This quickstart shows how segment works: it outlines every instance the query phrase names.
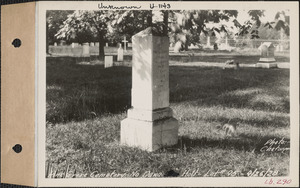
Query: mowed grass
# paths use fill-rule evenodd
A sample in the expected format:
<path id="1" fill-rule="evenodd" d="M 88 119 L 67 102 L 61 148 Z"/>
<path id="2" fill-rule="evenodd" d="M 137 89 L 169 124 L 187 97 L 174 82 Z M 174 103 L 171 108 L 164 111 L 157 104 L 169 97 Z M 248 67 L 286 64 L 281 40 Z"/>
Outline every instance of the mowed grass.
<path id="1" fill-rule="evenodd" d="M 139 149 L 120 145 L 120 121 L 126 118 L 126 111 L 131 105 L 131 68 L 119 66 L 105 69 L 100 65 L 77 65 L 73 58 L 52 58 L 47 60 L 47 140 L 46 144 L 47 172 L 48 177 L 92 177 L 96 174 L 109 173 L 130 174 L 139 173 L 138 177 L 189 176 L 186 170 L 197 171 L 196 176 L 246 176 L 255 170 L 259 171 L 276 170 L 279 176 L 288 174 L 289 168 L 289 152 L 264 152 L 260 150 L 269 139 L 290 141 L 289 93 L 289 70 L 279 69 L 265 69 L 243 68 L 236 70 L 211 67 L 196 67 L 170 66 L 170 101 L 175 117 L 179 122 L 179 141 L 177 145 L 152 152 L 147 152 Z M 238 123 L 236 136 L 230 137 L 224 135 L 221 125 L 228 122 L 233 124 Z M 289 143 L 287 143 L 280 147 L 289 147 Z M 221 170 L 226 170 L 221 173 L 215 173 Z"/>

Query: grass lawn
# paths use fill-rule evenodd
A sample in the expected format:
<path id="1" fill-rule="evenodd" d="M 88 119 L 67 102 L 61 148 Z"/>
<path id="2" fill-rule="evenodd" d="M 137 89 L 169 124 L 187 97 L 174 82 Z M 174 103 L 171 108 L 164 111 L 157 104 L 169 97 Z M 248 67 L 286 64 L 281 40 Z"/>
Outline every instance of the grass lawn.
<path id="1" fill-rule="evenodd" d="M 108 174 L 116 173 L 120 177 L 153 177 L 176 176 L 186 177 L 195 176 L 255 176 L 257 172 L 266 171 L 273 171 L 273 176 L 287 175 L 289 170 L 289 150 L 283 151 L 267 151 L 265 146 L 271 147 L 289 148 L 290 133 L 289 98 L 289 70 L 279 69 L 266 69 L 244 68 L 237 70 L 228 69 L 224 70 L 217 67 L 204 67 L 170 66 L 170 101 L 175 117 L 179 122 L 179 143 L 175 146 L 166 148 L 150 153 L 139 149 L 119 145 L 120 135 L 120 121 L 126 118 L 126 111 L 131 105 L 131 68 L 119 66 L 105 69 L 100 65 L 78 65 L 73 58 L 56 57 L 47 59 L 47 109 L 46 140 L 47 176 L 52 178 L 89 177 L 104 177 Z M 229 121 L 231 123 L 238 123 L 236 136 L 230 137 L 224 135 L 221 124 Z M 281 145 L 265 143 L 271 139 L 275 141 L 284 140 Z"/>

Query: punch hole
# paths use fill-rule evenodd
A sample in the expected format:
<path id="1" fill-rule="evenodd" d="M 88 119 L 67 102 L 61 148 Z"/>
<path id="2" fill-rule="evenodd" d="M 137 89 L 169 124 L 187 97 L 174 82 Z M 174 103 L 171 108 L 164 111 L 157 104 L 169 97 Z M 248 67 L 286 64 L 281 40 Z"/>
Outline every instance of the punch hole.
<path id="1" fill-rule="evenodd" d="M 19 48 L 21 45 L 21 40 L 17 38 L 13 40 L 12 44 L 15 48 Z"/>
<path id="2" fill-rule="evenodd" d="M 22 146 L 20 144 L 16 144 L 12 149 L 17 153 L 20 153 L 22 150 Z"/>

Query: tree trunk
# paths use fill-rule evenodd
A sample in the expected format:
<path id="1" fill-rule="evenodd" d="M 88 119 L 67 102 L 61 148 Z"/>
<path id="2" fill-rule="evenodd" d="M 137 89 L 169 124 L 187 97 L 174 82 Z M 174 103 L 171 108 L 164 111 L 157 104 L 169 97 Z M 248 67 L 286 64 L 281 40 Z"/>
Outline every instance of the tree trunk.
<path id="1" fill-rule="evenodd" d="M 48 32 L 49 29 L 49 25 L 47 21 L 46 22 L 46 54 L 49 54 L 49 33 L 48 35 L 49 31 Z"/>
<path id="2" fill-rule="evenodd" d="M 184 46 L 185 51 L 188 51 L 189 39 L 188 35 L 185 35 L 186 39 Z"/>
<path id="3" fill-rule="evenodd" d="M 149 11 L 148 15 L 147 16 L 147 27 L 152 27 L 152 11 Z"/>
<path id="4" fill-rule="evenodd" d="M 163 34 L 164 36 L 168 36 L 168 11 L 164 11 L 163 14 Z"/>
<path id="5" fill-rule="evenodd" d="M 104 42 L 103 34 L 101 32 L 99 35 L 99 60 L 102 61 L 104 60 L 105 53 L 104 50 L 104 45 L 105 47 Z"/>

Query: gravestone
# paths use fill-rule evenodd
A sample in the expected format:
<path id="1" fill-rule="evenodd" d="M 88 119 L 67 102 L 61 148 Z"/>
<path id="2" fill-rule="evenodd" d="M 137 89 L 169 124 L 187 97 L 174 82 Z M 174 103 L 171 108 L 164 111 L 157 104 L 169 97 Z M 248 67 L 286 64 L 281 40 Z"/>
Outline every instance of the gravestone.
<path id="1" fill-rule="evenodd" d="M 82 56 L 85 57 L 89 57 L 90 55 L 89 47 L 89 43 L 83 43 L 83 49 Z"/>
<path id="2" fill-rule="evenodd" d="M 54 42 L 54 46 L 57 46 L 57 44 L 58 43 Z"/>
<path id="3" fill-rule="evenodd" d="M 177 53 L 181 51 L 182 49 L 182 43 L 179 41 L 177 41 L 174 46 L 174 50 L 173 51 Z"/>
<path id="4" fill-rule="evenodd" d="M 78 47 L 81 45 L 78 43 L 72 43 L 71 47 L 72 46 L 71 52 L 72 50 L 72 55 L 75 57 L 80 57 L 82 54 L 83 49 Z"/>
<path id="5" fill-rule="evenodd" d="M 128 43 L 128 48 L 132 47 L 132 43 Z"/>
<path id="6" fill-rule="evenodd" d="M 119 44 L 119 47 L 117 53 L 118 53 L 117 57 L 117 61 L 123 61 L 123 55 L 124 57 L 123 49 L 121 44 Z"/>
<path id="7" fill-rule="evenodd" d="M 82 46 L 82 48 L 75 48 L 73 50 L 73 56 L 77 57 L 76 58 L 76 63 L 83 64 L 81 63 L 88 64 L 90 63 L 90 56 L 89 43 L 83 43 Z M 82 49 L 82 52 L 81 50 Z"/>
<path id="8" fill-rule="evenodd" d="M 98 41 L 97 43 L 96 41 L 95 46 L 99 47 L 100 43 Z"/>
<path id="9" fill-rule="evenodd" d="M 62 40 L 60 42 L 60 46 L 65 46 L 66 45 L 66 41 Z"/>
<path id="10" fill-rule="evenodd" d="M 104 61 L 104 67 L 106 68 L 113 67 L 113 56 L 105 56 Z"/>
<path id="11" fill-rule="evenodd" d="M 207 36 L 207 42 L 206 46 L 211 46 L 210 41 L 210 36 Z"/>
<path id="12" fill-rule="evenodd" d="M 108 47 L 108 43 L 106 43 L 106 47 Z"/>
<path id="13" fill-rule="evenodd" d="M 93 42 L 91 42 L 90 45 L 92 47 L 94 47 L 95 46 Z"/>
<path id="14" fill-rule="evenodd" d="M 150 27 L 138 33 L 132 37 L 133 47 L 132 72 L 132 85 L 131 96 L 132 108 L 128 110 L 127 118 L 121 121 L 121 143 L 129 146 L 138 147 L 145 150 L 153 151 L 165 146 L 175 145 L 178 141 L 178 121 L 172 116 L 172 110 L 169 106 L 169 38 L 166 36 L 157 36 L 151 27 Z"/>
<path id="15" fill-rule="evenodd" d="M 207 41 L 205 46 L 203 47 L 206 49 L 213 49 L 213 45 L 212 47 L 210 40 L 210 36 L 207 36 Z"/>
<path id="16" fill-rule="evenodd" d="M 258 49 L 260 50 L 261 54 L 261 56 L 259 60 L 259 63 L 256 64 L 256 67 L 263 68 L 275 68 L 277 67 L 277 63 L 273 63 L 276 61 L 274 57 L 275 48 L 272 42 L 265 42 L 261 44 Z"/>

